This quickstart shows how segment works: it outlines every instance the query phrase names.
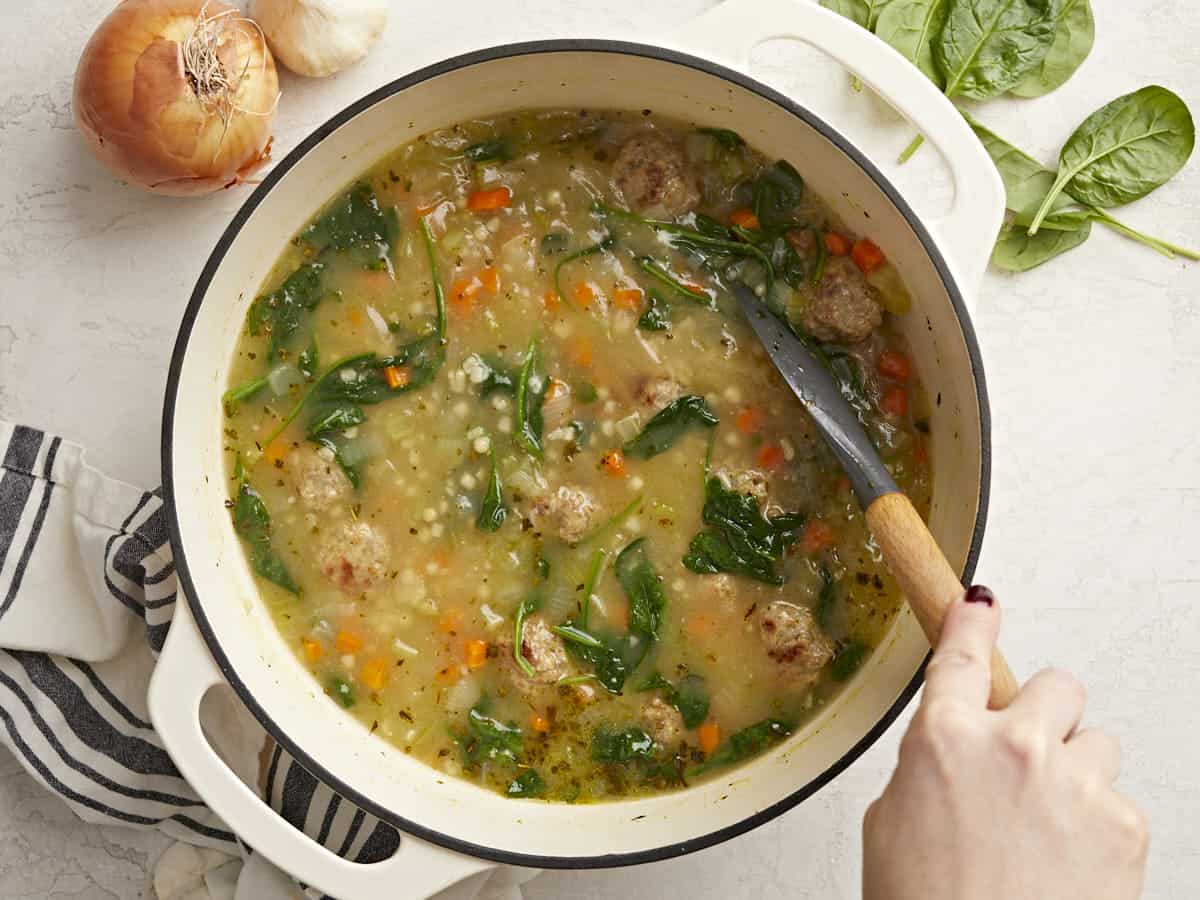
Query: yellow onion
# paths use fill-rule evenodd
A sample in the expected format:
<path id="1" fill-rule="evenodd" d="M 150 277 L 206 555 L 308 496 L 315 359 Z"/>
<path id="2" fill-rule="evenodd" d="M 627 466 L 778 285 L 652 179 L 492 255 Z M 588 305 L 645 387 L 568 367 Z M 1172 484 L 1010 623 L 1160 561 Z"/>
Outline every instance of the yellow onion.
<path id="1" fill-rule="evenodd" d="M 73 103 L 75 121 L 97 157 L 123 180 L 153 192 L 182 196 L 208 193 L 243 181 L 269 159 L 270 131 L 279 95 L 276 67 L 259 28 L 233 7 L 216 0 L 123 0 L 98 28 L 84 49 L 75 77 Z"/>

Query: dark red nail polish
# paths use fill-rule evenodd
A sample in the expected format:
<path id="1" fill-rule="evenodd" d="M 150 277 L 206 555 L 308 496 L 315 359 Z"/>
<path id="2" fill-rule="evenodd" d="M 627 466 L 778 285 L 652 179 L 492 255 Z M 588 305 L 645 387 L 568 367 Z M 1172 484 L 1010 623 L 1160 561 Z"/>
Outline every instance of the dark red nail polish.
<path id="1" fill-rule="evenodd" d="M 995 594 L 988 588 L 981 585 L 973 585 L 966 590 L 965 598 L 965 602 L 970 603 L 983 603 L 990 607 L 994 605 L 995 601 Z"/>

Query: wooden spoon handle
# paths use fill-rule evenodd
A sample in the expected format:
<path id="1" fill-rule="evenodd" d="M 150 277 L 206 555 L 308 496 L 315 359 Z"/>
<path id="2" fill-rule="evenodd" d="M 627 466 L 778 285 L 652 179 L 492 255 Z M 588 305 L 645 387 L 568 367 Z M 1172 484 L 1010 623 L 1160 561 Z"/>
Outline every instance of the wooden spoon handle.
<path id="1" fill-rule="evenodd" d="M 962 597 L 964 588 L 919 514 L 904 494 L 897 492 L 881 495 L 866 510 L 866 519 L 890 569 L 932 646 L 937 646 L 947 609 Z M 994 649 L 991 661 L 992 680 L 989 701 L 989 708 L 1001 709 L 1009 705 L 1019 690 L 1019 684 L 999 650 Z"/>

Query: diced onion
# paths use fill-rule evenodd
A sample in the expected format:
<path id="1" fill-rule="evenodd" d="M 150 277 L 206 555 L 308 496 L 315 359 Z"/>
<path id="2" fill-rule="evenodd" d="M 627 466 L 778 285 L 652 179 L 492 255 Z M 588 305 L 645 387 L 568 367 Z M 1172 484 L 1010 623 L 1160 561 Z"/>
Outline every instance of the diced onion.
<path id="1" fill-rule="evenodd" d="M 632 440 L 641 431 L 641 425 L 640 414 L 635 411 L 628 416 L 616 421 L 614 427 L 616 435 L 623 443 Z"/>
<path id="2" fill-rule="evenodd" d="M 890 264 L 886 264 L 875 269 L 867 276 L 867 280 L 879 291 L 884 309 L 894 315 L 903 315 L 909 311 L 912 304 L 911 297 L 894 266 Z"/>
<path id="3" fill-rule="evenodd" d="M 301 384 L 305 379 L 296 366 L 289 364 L 281 364 L 270 371 L 268 375 L 268 382 L 270 389 L 275 396 L 282 396 L 288 393 L 293 386 Z"/>

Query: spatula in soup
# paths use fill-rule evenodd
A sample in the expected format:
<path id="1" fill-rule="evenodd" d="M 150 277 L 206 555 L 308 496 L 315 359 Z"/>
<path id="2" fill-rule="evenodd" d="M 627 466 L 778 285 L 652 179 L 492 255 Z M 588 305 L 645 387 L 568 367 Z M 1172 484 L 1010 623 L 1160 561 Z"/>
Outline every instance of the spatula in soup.
<path id="1" fill-rule="evenodd" d="M 931 644 L 936 646 L 948 606 L 962 597 L 964 587 L 910 500 L 898 488 L 843 394 L 824 365 L 746 286 L 736 282 L 732 289 L 748 321 L 793 392 L 809 412 L 848 477 L 853 490 L 865 512 L 866 521 L 905 597 Z M 988 705 L 996 709 L 1006 707 L 1016 695 L 1019 685 L 999 650 L 993 651 L 991 662 L 992 681 Z"/>

